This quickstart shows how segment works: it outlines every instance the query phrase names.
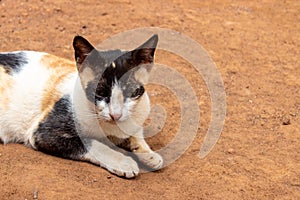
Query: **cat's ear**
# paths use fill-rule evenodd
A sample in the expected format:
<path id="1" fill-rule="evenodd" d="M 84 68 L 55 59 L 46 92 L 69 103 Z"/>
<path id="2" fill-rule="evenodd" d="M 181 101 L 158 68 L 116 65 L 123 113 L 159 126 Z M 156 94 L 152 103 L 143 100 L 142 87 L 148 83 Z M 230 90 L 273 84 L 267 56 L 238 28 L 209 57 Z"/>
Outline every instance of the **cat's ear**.
<path id="1" fill-rule="evenodd" d="M 132 58 L 136 65 L 145 64 L 149 64 L 153 63 L 154 57 L 154 55 L 158 41 L 158 36 L 159 35 L 155 34 L 143 44 L 134 50 L 132 52 Z M 149 72 L 151 68 L 150 68 L 146 70 L 149 70 Z"/>
<path id="2" fill-rule="evenodd" d="M 75 36 L 73 40 L 73 47 L 75 51 L 75 59 L 77 63 L 81 65 L 87 56 L 89 54 L 95 49 L 84 37 L 80 36 Z"/>
<path id="3" fill-rule="evenodd" d="M 138 68 L 135 72 L 135 79 L 139 81 L 140 83 L 145 84 L 148 82 L 149 77 L 149 73 L 153 67 L 154 55 L 158 41 L 158 35 L 154 35 L 150 38 L 146 42 L 136 49 L 132 51 L 132 58 L 135 64 Z"/>

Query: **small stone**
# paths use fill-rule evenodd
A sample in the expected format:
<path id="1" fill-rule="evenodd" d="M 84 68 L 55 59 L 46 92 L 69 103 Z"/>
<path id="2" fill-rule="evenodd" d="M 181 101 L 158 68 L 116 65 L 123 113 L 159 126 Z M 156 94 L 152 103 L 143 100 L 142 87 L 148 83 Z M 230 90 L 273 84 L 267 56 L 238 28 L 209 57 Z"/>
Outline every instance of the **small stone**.
<path id="1" fill-rule="evenodd" d="M 61 13 L 62 11 L 62 9 L 60 8 L 54 8 L 54 11 L 58 13 Z"/>
<path id="2" fill-rule="evenodd" d="M 38 190 L 36 186 L 34 189 L 33 195 L 33 199 L 36 200 L 38 199 Z"/>
<path id="3" fill-rule="evenodd" d="M 290 125 L 291 123 L 289 118 L 288 117 L 284 117 L 282 123 L 284 125 Z"/>
<path id="4" fill-rule="evenodd" d="M 262 113 L 261 115 L 260 113 L 260 118 L 264 119 L 268 119 L 270 116 L 266 113 Z"/>
<path id="5" fill-rule="evenodd" d="M 234 149 L 233 148 L 229 148 L 227 151 L 227 153 L 232 154 L 234 153 Z"/>
<path id="6" fill-rule="evenodd" d="M 234 158 L 232 157 L 227 158 L 228 161 L 233 161 Z"/>

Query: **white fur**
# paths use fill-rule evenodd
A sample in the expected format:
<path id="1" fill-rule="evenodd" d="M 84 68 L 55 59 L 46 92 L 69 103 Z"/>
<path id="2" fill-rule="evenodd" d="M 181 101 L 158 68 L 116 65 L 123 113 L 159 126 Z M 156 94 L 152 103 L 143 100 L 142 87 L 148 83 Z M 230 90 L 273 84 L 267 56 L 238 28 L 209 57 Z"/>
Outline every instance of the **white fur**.
<path id="1" fill-rule="evenodd" d="M 118 119 L 122 116 L 122 112 L 124 99 L 121 88 L 120 87 L 116 80 L 114 84 L 112 87 L 111 97 L 110 98 L 109 109 L 111 117 L 117 118 Z"/>
<path id="2" fill-rule="evenodd" d="M 130 178 L 134 177 L 139 174 L 139 169 L 137 163 L 130 157 L 126 156 L 123 154 L 119 152 L 115 151 L 109 147 L 95 140 L 91 140 L 91 147 L 88 152 L 85 156 L 85 160 L 86 159 L 105 168 L 111 172 L 118 175 L 119 176 L 125 176 L 126 178 Z"/>
<path id="3" fill-rule="evenodd" d="M 149 77 L 149 70 L 148 72 L 147 67 L 150 68 L 148 67 L 153 65 L 149 64 L 143 64 L 145 65 L 140 65 L 139 69 L 135 72 L 135 79 L 142 83 L 143 84 L 144 84 L 148 83 Z"/>
<path id="4" fill-rule="evenodd" d="M 28 60 L 28 64 L 24 65 L 19 73 L 13 74 L 13 83 L 9 91 L 8 97 L 9 101 L 8 109 L 0 107 L 0 138 L 4 143 L 15 142 L 26 142 L 24 143 L 33 145 L 32 136 L 33 132 L 42 118 L 41 103 L 46 82 L 48 81 L 51 71 L 41 63 L 41 58 L 46 55 L 46 53 L 27 51 L 23 51 Z M 67 81 L 58 88 L 61 93 L 72 92 L 74 86 L 71 84 L 70 80 L 74 79 L 75 74 L 71 74 Z"/>

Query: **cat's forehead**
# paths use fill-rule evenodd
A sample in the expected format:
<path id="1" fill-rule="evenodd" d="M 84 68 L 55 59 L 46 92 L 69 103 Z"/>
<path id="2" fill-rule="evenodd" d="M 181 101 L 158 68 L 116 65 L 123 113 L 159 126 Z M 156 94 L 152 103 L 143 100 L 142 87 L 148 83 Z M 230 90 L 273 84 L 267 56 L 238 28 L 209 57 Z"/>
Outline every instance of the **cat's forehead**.
<path id="1" fill-rule="evenodd" d="M 119 79 L 126 72 L 136 66 L 132 63 L 129 54 L 131 54 L 127 51 L 122 51 L 118 49 L 116 50 L 102 51 L 94 50 L 91 54 L 87 56 L 86 60 L 83 64 L 82 68 L 85 69 L 85 68 L 89 68 L 92 70 L 95 77 L 100 78 L 101 76 L 105 76 L 106 78 L 115 76 Z"/>
<path id="2" fill-rule="evenodd" d="M 104 51 L 97 51 L 98 54 L 100 58 L 102 58 L 105 63 L 105 64 L 109 64 L 116 60 L 118 58 L 122 57 L 126 52 L 127 51 L 122 51 L 118 49 L 114 50 Z"/>
<path id="3" fill-rule="evenodd" d="M 130 56 L 130 52 L 126 51 L 116 50 L 110 50 L 112 51 L 99 52 L 101 51 L 98 52 L 99 58 L 103 61 L 97 63 L 95 68 L 101 68 L 101 73 L 99 73 L 95 74 L 97 79 L 103 78 L 107 80 L 107 82 L 112 82 L 116 80 L 120 81 L 121 82 L 128 81 L 128 79 L 132 77 L 132 75 L 135 70 L 136 65 L 132 60 Z"/>
<path id="4" fill-rule="evenodd" d="M 136 79 L 134 75 L 135 73 L 135 68 L 131 68 L 131 70 L 127 70 L 132 66 L 128 66 L 131 65 L 125 62 L 121 63 L 118 61 L 112 61 L 110 64 L 105 70 L 101 76 L 96 77 L 97 80 L 97 78 L 99 79 L 101 83 L 107 84 L 111 86 L 114 84 L 117 84 L 122 87 L 127 87 L 130 85 L 139 83 Z"/>

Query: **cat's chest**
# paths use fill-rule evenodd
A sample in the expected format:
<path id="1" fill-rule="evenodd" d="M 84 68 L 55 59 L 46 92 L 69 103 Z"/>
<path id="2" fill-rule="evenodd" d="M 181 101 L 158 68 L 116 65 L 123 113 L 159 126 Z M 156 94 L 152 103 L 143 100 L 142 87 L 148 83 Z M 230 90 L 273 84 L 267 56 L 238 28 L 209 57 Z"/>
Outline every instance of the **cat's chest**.
<path id="1" fill-rule="evenodd" d="M 99 123 L 101 128 L 106 136 L 113 136 L 119 138 L 125 139 L 137 134 L 138 132 L 142 130 L 142 126 L 136 125 L 138 124 L 133 121 L 135 120 L 128 119 L 128 120 L 121 122 L 114 123 L 108 122 L 101 122 Z"/>

